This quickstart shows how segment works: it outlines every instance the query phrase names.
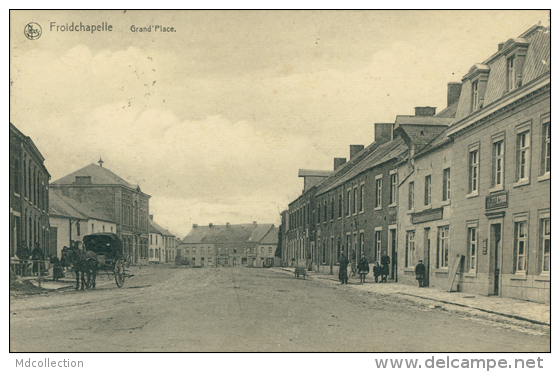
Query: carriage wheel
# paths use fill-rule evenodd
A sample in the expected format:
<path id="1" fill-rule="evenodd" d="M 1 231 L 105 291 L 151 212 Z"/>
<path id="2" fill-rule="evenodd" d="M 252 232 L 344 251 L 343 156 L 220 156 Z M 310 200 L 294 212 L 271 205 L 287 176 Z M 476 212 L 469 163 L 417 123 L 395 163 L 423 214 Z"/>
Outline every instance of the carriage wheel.
<path id="1" fill-rule="evenodd" d="M 122 260 L 118 260 L 115 264 L 114 273 L 115 277 L 115 281 L 117 285 L 119 288 L 123 286 L 125 279 L 125 267 Z"/>

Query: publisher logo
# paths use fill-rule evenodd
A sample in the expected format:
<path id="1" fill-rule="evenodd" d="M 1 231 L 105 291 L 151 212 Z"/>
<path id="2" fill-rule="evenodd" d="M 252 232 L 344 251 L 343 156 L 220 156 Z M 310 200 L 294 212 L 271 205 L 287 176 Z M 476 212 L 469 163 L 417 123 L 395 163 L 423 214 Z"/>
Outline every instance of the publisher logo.
<path id="1" fill-rule="evenodd" d="M 42 30 L 40 25 L 34 22 L 30 22 L 25 26 L 24 31 L 25 36 L 30 40 L 35 40 L 39 38 L 42 34 Z"/>

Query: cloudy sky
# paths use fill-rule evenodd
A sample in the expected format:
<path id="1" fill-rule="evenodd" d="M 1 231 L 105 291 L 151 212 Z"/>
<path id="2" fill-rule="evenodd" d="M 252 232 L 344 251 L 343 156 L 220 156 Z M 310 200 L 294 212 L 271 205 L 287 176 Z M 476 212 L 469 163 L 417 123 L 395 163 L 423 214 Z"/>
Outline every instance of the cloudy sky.
<path id="1" fill-rule="evenodd" d="M 193 224 L 265 222 L 279 224 L 279 211 L 302 192 L 303 180 L 297 177 L 298 168 L 332 169 L 334 157 L 349 157 L 349 145 L 372 143 L 374 122 L 393 122 L 397 114 L 413 114 L 415 106 L 445 107 L 447 82 L 460 80 L 473 64 L 484 60 L 496 51 L 498 43 L 517 36 L 539 21 L 548 22 L 548 11 L 129 11 L 21 11 L 10 13 L 10 121 L 33 140 L 42 153 L 53 181 L 102 158 L 106 167 L 151 195 L 150 210 L 157 222 L 183 237 Z M 112 32 L 56 32 L 56 27 L 73 23 L 112 25 Z M 27 40 L 22 30 L 29 21 L 42 25 L 42 36 L 37 40 Z M 154 32 L 155 24 L 175 28 L 176 32 Z M 131 32 L 131 26 L 145 27 L 152 25 L 151 32 Z"/>

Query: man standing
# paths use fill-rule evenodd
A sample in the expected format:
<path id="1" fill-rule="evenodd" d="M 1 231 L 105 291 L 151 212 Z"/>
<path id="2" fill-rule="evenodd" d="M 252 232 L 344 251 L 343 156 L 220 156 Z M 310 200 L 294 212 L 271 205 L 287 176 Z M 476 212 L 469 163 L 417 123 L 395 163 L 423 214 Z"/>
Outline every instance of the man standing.
<path id="1" fill-rule="evenodd" d="M 419 283 L 419 287 L 424 287 L 424 281 L 426 270 L 422 260 L 419 260 L 419 261 L 415 268 L 416 279 L 417 279 Z"/>
<path id="2" fill-rule="evenodd" d="M 349 261 L 347 257 L 344 253 L 344 251 L 342 251 L 339 260 L 339 279 L 341 282 L 341 284 L 348 284 L 347 268 Z"/>
<path id="3" fill-rule="evenodd" d="M 387 255 L 387 251 L 385 250 L 384 250 L 381 258 L 382 272 L 382 276 L 381 274 L 382 280 L 380 281 L 384 282 L 387 282 L 387 277 L 389 274 L 390 257 Z"/>

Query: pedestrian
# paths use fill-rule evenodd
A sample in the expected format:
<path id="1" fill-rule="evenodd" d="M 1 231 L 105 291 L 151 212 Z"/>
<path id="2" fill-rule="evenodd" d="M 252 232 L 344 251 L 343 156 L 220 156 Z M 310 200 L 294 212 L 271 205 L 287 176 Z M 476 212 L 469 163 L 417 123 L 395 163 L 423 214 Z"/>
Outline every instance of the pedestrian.
<path id="1" fill-rule="evenodd" d="M 381 259 L 382 272 L 381 273 L 382 282 L 387 282 L 387 276 L 389 275 L 389 271 L 390 259 L 388 255 L 386 250 L 384 250 Z"/>
<path id="2" fill-rule="evenodd" d="M 339 258 L 339 279 L 341 282 L 341 284 L 348 284 L 347 265 L 348 267 L 349 261 L 347 257 L 344 252 L 345 251 L 341 251 L 341 254 Z"/>
<path id="3" fill-rule="evenodd" d="M 426 269 L 423 263 L 423 260 L 419 260 L 418 263 L 415 268 L 415 274 L 419 284 L 419 287 L 424 287 L 425 277 Z"/>
<path id="4" fill-rule="evenodd" d="M 358 273 L 360 277 L 360 282 L 361 284 L 365 283 L 365 278 L 366 276 L 369 272 L 369 263 L 365 255 L 365 254 L 362 253 L 361 257 L 358 263 Z"/>
<path id="5" fill-rule="evenodd" d="M 39 275 L 39 271 L 40 269 L 42 273 L 43 266 L 42 262 L 39 262 L 44 259 L 43 252 L 38 242 L 35 242 L 35 247 L 31 253 L 33 262 L 33 274 L 38 276 Z"/>
<path id="6" fill-rule="evenodd" d="M 28 269 L 28 261 L 30 257 L 31 253 L 29 250 L 25 241 L 22 241 L 19 245 L 16 251 L 17 258 L 22 261 L 20 261 L 20 274 L 22 277 L 27 275 Z"/>
<path id="7" fill-rule="evenodd" d="M 53 266 L 53 281 L 58 282 L 58 279 L 64 277 L 62 266 L 62 264 L 58 257 L 55 255 L 53 255 L 50 260 L 50 262 Z"/>
<path id="8" fill-rule="evenodd" d="M 382 273 L 382 267 L 379 262 L 380 261 L 376 261 L 373 268 L 373 274 L 375 278 L 375 282 L 378 283 L 379 277 Z"/>

